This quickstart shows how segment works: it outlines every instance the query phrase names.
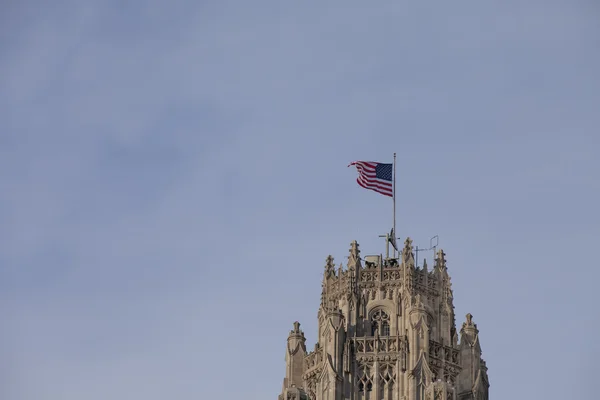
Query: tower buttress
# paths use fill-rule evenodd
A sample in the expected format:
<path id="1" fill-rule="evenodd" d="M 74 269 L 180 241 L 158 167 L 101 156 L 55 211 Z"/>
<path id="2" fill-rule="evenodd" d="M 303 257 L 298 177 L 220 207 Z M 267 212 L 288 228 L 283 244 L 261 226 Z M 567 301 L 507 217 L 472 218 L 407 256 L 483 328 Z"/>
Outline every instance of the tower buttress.
<path id="1" fill-rule="evenodd" d="M 409 368 L 414 368 L 421 355 L 428 361 L 429 354 L 430 325 L 428 319 L 428 313 L 425 305 L 422 300 L 421 295 L 418 294 L 411 299 L 411 306 L 408 313 L 410 321 L 409 338 L 410 347 L 409 351 L 412 361 Z"/>
<path id="2" fill-rule="evenodd" d="M 303 393 L 303 384 L 304 360 L 306 355 L 305 338 L 303 331 L 300 328 L 300 323 L 296 321 L 294 324 L 294 329 L 290 331 L 287 342 L 286 357 L 285 356 L 286 366 L 286 375 L 284 379 L 282 393 L 279 398 L 283 400 L 290 398 L 289 394 L 293 393 L 297 394 L 296 398 L 300 400 L 300 394 Z"/>
<path id="3" fill-rule="evenodd" d="M 459 346 L 460 350 L 461 371 L 458 378 L 458 395 L 461 400 L 488 400 L 488 395 L 489 383 L 487 373 L 487 367 L 481 357 L 482 353 L 479 338 L 479 332 L 477 326 L 472 320 L 472 314 L 466 314 L 466 322 L 462 325 L 460 342 Z"/>
<path id="4" fill-rule="evenodd" d="M 344 317 L 340 309 L 330 308 L 327 312 L 325 325 L 320 342 L 322 347 L 324 364 L 321 374 L 320 387 L 316 391 L 321 393 L 323 399 L 340 399 L 343 388 L 344 364 L 344 349 L 346 341 L 346 334 L 344 321 Z"/>

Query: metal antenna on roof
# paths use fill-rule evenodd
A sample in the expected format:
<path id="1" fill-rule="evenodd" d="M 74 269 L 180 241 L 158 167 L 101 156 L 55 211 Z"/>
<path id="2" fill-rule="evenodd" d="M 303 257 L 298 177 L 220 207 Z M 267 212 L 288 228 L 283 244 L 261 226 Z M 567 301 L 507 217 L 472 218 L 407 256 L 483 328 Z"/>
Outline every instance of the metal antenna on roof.
<path id="1" fill-rule="evenodd" d="M 419 249 L 418 245 L 417 247 L 416 245 L 415 254 L 415 264 L 418 268 L 419 265 L 418 262 L 418 253 L 421 251 L 426 251 L 433 250 L 433 258 L 434 262 L 435 260 L 436 249 L 439 243 L 439 237 L 440 236 L 436 235 L 431 238 L 430 239 L 430 247 L 426 249 Z"/>

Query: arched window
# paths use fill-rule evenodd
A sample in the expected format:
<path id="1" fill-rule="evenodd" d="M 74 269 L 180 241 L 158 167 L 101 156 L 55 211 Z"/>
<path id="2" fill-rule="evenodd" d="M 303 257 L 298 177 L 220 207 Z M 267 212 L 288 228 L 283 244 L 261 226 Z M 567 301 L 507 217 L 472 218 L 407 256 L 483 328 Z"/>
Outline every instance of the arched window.
<path id="1" fill-rule="evenodd" d="M 359 367 L 359 371 L 357 371 L 357 376 L 356 376 L 358 384 L 358 391 L 363 394 L 358 398 L 367 399 L 370 397 L 364 392 L 371 392 L 373 387 L 373 383 L 372 381 L 373 377 L 371 374 L 369 367 L 365 366 L 361 366 L 363 367 Z"/>
<path id="2" fill-rule="evenodd" d="M 388 315 L 381 309 L 374 312 L 371 316 L 371 335 L 374 336 L 376 331 L 381 336 L 390 336 L 390 320 Z"/>
<path id="3" fill-rule="evenodd" d="M 389 336 L 390 334 L 390 330 L 389 321 L 388 323 L 387 321 L 382 323 L 382 336 Z"/>

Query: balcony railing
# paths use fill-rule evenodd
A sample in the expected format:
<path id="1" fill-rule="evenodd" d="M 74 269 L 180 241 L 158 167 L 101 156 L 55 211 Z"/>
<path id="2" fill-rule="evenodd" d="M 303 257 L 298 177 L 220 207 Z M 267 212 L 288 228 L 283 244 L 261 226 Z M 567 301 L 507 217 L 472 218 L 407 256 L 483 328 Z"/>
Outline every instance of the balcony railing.
<path id="1" fill-rule="evenodd" d="M 405 341 L 404 337 L 387 336 L 383 336 L 378 338 L 372 337 L 358 337 L 352 339 L 355 351 L 357 354 L 362 353 L 395 352 L 404 350 L 405 345 Z"/>

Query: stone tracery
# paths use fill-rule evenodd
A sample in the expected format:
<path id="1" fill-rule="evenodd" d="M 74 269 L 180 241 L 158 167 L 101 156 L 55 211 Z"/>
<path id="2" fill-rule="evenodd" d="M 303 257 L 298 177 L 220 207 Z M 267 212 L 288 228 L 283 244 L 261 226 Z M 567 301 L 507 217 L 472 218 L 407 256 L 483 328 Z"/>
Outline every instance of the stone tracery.
<path id="1" fill-rule="evenodd" d="M 371 257 L 367 267 L 363 267 L 358 243 L 352 242 L 347 268 L 334 269 L 333 257 L 326 258 L 321 305 L 318 312 L 319 338 L 313 351 L 307 353 L 304 344 L 304 336 L 297 323 L 288 340 L 288 351 L 286 356 L 287 372 L 280 400 L 340 400 L 344 399 L 369 400 L 437 399 L 442 400 L 487 400 L 489 384 L 486 365 L 482 359 L 477 326 L 469 313 L 459 333 L 456 328 L 451 284 L 444 251 L 439 250 L 432 270 L 416 265 L 411 240 L 407 238 L 398 263 L 385 260 L 373 262 Z M 469 371 L 478 370 L 476 382 Z"/>

